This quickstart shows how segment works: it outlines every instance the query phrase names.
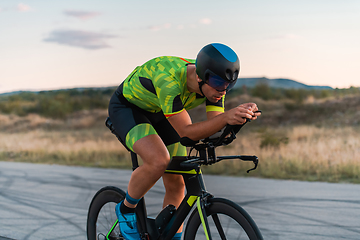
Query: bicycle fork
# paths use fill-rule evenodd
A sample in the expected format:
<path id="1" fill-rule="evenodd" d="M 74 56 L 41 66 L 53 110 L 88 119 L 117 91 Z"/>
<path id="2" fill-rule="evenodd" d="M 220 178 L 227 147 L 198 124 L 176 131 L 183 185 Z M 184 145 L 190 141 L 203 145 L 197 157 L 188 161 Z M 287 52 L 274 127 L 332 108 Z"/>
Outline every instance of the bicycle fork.
<path id="1" fill-rule="evenodd" d="M 197 208 L 202 225 L 204 230 L 204 234 L 205 234 L 207 240 L 212 240 L 212 237 L 210 232 L 210 228 L 208 223 L 207 216 L 205 208 L 206 204 L 206 200 L 208 196 L 199 196 L 196 202 Z"/>

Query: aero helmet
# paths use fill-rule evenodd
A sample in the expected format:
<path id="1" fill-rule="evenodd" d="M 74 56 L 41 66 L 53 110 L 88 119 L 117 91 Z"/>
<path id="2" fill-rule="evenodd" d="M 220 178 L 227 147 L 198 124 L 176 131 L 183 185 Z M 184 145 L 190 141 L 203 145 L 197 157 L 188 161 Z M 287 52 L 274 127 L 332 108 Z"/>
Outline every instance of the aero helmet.
<path id="1" fill-rule="evenodd" d="M 197 56 L 196 61 L 196 72 L 199 78 L 203 81 L 199 83 L 201 92 L 201 88 L 204 83 L 206 83 L 215 89 L 219 91 L 229 91 L 235 84 L 237 80 L 240 70 L 240 62 L 238 57 L 236 53 L 229 47 L 223 44 L 219 43 L 213 43 L 205 46 L 201 49 Z"/>

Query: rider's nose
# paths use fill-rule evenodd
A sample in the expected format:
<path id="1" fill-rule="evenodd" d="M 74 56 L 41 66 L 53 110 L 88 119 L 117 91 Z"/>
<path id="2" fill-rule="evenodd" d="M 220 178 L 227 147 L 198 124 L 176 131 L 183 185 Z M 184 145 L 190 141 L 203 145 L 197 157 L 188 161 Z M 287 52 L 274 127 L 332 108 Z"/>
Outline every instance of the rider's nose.
<path id="1" fill-rule="evenodd" d="M 226 90 L 225 90 L 218 92 L 222 95 L 220 96 L 224 96 L 226 94 Z"/>

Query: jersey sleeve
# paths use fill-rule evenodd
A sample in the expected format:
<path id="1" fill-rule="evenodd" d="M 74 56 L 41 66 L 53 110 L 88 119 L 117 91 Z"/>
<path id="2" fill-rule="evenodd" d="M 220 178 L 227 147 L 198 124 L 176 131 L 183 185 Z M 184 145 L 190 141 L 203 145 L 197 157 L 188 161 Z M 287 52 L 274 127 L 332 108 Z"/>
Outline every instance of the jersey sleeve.
<path id="1" fill-rule="evenodd" d="M 208 100 L 206 100 L 206 112 L 214 111 L 221 112 L 223 113 L 224 111 L 224 105 L 225 99 L 225 95 L 224 95 L 221 100 L 216 103 L 213 103 Z"/>

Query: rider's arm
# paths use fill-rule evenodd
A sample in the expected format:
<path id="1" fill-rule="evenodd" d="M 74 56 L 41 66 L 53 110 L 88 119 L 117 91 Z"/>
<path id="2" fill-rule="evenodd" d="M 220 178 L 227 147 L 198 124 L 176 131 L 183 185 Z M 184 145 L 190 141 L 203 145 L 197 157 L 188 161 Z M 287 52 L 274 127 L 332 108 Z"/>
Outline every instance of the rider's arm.
<path id="1" fill-rule="evenodd" d="M 208 120 L 213 118 L 221 114 L 222 114 L 222 112 L 214 111 L 209 111 L 205 114 L 207 114 L 207 118 Z"/>
<path id="2" fill-rule="evenodd" d="M 255 119 L 259 114 L 254 114 L 253 111 L 258 110 L 255 103 L 253 108 L 246 108 L 241 105 L 223 113 L 210 113 L 210 119 L 200 122 L 196 123 L 192 123 L 191 119 L 187 111 L 185 109 L 179 113 L 168 118 L 168 119 L 171 124 L 181 137 L 188 137 L 193 140 L 199 140 L 205 138 L 214 134 L 220 130 L 228 124 L 233 125 L 242 124 L 246 122 L 246 118 Z"/>

